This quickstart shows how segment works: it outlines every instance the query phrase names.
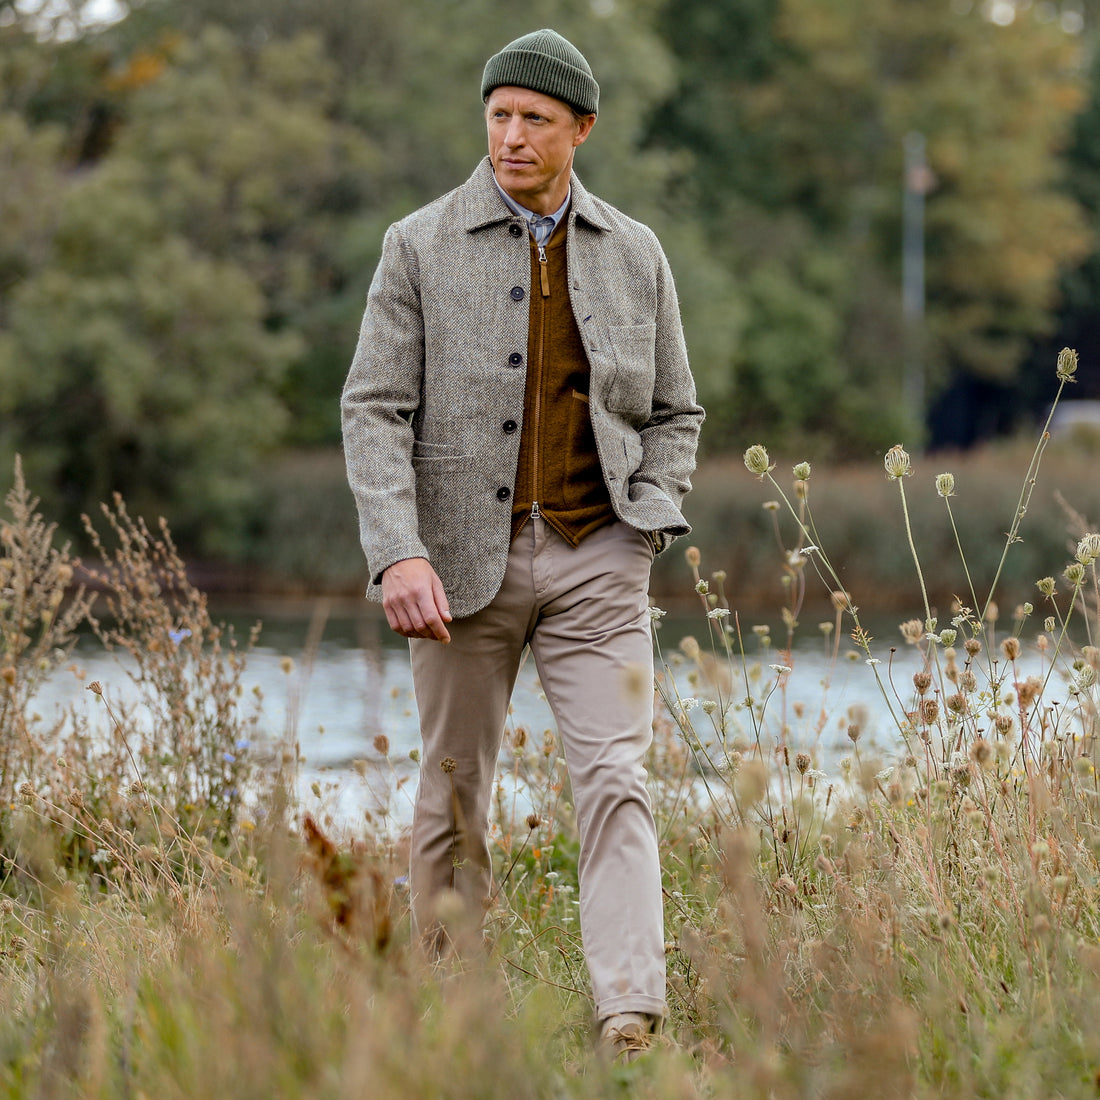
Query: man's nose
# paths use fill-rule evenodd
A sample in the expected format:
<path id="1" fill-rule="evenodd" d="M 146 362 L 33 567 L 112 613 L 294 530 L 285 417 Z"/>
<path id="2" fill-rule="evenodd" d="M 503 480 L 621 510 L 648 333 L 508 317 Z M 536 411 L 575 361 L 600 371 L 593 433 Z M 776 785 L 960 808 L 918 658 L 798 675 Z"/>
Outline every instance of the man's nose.
<path id="1" fill-rule="evenodd" d="M 513 117 L 509 122 L 506 132 L 505 141 L 511 147 L 517 147 L 523 144 L 525 140 L 523 120 L 517 117 Z"/>

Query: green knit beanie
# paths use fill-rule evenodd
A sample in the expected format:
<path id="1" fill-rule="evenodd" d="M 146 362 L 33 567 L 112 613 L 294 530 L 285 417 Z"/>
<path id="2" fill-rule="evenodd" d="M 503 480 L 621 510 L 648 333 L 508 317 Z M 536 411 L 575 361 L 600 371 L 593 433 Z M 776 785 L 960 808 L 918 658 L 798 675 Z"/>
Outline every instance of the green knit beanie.
<path id="1" fill-rule="evenodd" d="M 482 80 L 482 99 L 487 99 L 492 90 L 501 86 L 516 86 L 542 93 L 563 101 L 583 114 L 594 114 L 598 112 L 599 87 L 586 60 L 579 50 L 558 33 L 550 29 L 541 29 L 516 39 L 490 58 L 485 67 Z"/>

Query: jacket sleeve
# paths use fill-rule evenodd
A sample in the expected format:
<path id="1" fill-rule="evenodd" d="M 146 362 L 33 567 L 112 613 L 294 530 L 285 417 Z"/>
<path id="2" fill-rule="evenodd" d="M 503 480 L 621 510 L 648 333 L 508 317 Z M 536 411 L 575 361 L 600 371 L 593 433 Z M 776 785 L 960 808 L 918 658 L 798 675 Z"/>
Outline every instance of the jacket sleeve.
<path id="1" fill-rule="evenodd" d="M 429 556 L 419 536 L 413 451 L 413 418 L 420 405 L 424 363 L 424 323 L 421 309 L 417 257 L 397 224 L 387 230 L 380 260 L 369 291 L 356 351 L 343 391 L 341 405 L 343 442 L 349 482 L 357 504 L 361 541 L 373 584 L 378 584 L 385 568 L 403 559 Z"/>
<path id="2" fill-rule="evenodd" d="M 702 407 L 697 403 L 695 386 L 689 365 L 674 282 L 667 260 L 658 244 L 658 273 L 656 325 L 654 354 L 655 370 L 651 415 L 639 431 L 643 450 L 641 463 L 630 479 L 630 496 L 636 500 L 646 494 L 648 485 L 654 487 L 670 499 L 678 509 L 690 488 L 700 430 L 705 415 Z M 686 530 L 669 531 L 666 546 L 673 535 L 684 534 Z"/>

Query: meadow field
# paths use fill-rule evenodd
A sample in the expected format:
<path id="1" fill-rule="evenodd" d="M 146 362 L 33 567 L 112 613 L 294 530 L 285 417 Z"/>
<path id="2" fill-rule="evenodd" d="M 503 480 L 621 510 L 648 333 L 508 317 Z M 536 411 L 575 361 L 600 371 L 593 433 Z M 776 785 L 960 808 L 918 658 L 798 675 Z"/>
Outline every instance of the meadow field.
<path id="1" fill-rule="evenodd" d="M 1100 863 L 1098 519 L 1068 497 L 1051 553 L 1018 596 L 1000 593 L 1030 535 L 1031 501 L 1046 475 L 1046 435 L 1024 453 L 994 542 L 971 543 L 953 472 L 918 468 L 899 445 L 877 466 L 872 521 L 899 577 L 887 606 L 900 608 L 892 637 L 873 637 L 862 619 L 859 567 L 831 547 L 817 492 L 828 480 L 801 460 L 782 472 L 759 444 L 727 476 L 757 490 L 778 593 L 768 629 L 741 619 L 734 567 L 704 542 L 672 550 L 683 596 L 698 607 L 695 634 L 669 637 L 656 607 L 657 685 L 628 678 L 608 691 L 657 691 L 651 790 L 663 855 L 670 1016 L 657 1049 L 628 1066 L 608 1065 L 594 1054 L 591 1007 L 578 929 L 575 824 L 561 750 L 552 730 L 509 728 L 492 828 L 498 882 L 484 931 L 453 917 L 454 954 L 433 966 L 410 941 L 402 833 L 372 819 L 353 831 L 327 820 L 320 796 L 306 809 L 295 793 L 300 751 L 291 727 L 279 743 L 258 736 L 255 698 L 242 686 L 251 643 L 216 623 L 165 529 L 147 526 L 117 499 L 90 521 L 96 553 L 81 565 L 56 538 L 17 469 L 0 529 L 0 1097 L 755 1097 L 1087 1097 L 1100 1091 Z M 144 718 L 92 681 L 96 718 L 36 715 L 31 700 L 43 678 L 69 662 L 76 634 L 90 620 L 101 645 L 128 654 Z M 830 710 L 827 680 L 798 690 L 797 639 L 806 631 L 877 684 L 882 708 Z M 896 673 L 895 650 L 915 658 L 916 672 Z M 846 747 L 825 753 L 826 725 Z M 79 589 L 81 577 L 95 581 L 96 599 Z M 933 562 L 919 548 L 935 538 Z"/>

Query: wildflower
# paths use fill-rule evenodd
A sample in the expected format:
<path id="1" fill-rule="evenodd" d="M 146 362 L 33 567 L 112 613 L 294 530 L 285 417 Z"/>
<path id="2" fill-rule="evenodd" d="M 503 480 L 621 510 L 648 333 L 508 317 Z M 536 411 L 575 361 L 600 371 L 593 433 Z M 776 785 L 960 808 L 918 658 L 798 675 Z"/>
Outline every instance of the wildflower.
<path id="1" fill-rule="evenodd" d="M 972 742 L 968 753 L 970 760 L 980 767 L 984 769 L 991 763 L 993 755 L 993 751 L 988 741 L 983 738 L 979 737 Z"/>
<path id="2" fill-rule="evenodd" d="M 728 608 L 717 607 L 707 612 L 707 618 L 711 620 L 721 620 L 729 616 L 730 612 Z"/>
<path id="3" fill-rule="evenodd" d="M 994 727 L 997 733 L 1003 737 L 1008 735 L 1012 730 L 1014 723 L 1012 716 L 1008 714 L 1000 713 L 994 719 Z"/>
<path id="4" fill-rule="evenodd" d="M 759 444 L 749 447 L 744 453 L 744 463 L 749 472 L 758 475 L 762 478 L 768 474 L 774 467 L 769 461 L 769 456 L 765 447 Z"/>
<path id="5" fill-rule="evenodd" d="M 1057 359 L 1056 374 L 1058 379 L 1063 382 L 1071 382 L 1075 381 L 1073 377 L 1078 367 L 1078 356 L 1075 350 L 1065 347 L 1059 353 Z"/>
<path id="6" fill-rule="evenodd" d="M 856 724 L 849 724 L 847 728 L 847 737 L 854 743 L 858 742 L 862 732 L 860 726 Z"/>
<path id="7" fill-rule="evenodd" d="M 912 645 L 916 645 L 920 641 L 923 636 L 923 626 L 920 620 L 913 619 L 900 624 L 899 628 L 905 642 Z"/>
<path id="8" fill-rule="evenodd" d="M 688 697 L 680 700 L 680 707 L 683 712 L 688 712 L 700 705 L 700 699 L 693 697 Z"/>
<path id="9" fill-rule="evenodd" d="M 192 631 L 187 628 L 177 630 L 169 631 L 169 637 L 173 644 L 178 647 L 181 641 L 192 636 Z"/>
<path id="10" fill-rule="evenodd" d="M 830 599 L 835 609 L 839 611 L 849 610 L 853 610 L 850 596 L 845 590 L 836 590 L 830 593 Z"/>
<path id="11" fill-rule="evenodd" d="M 389 752 L 389 741 L 387 735 L 380 733 L 372 740 L 373 747 L 378 754 L 382 756 L 387 756 Z"/>
<path id="12" fill-rule="evenodd" d="M 1025 710 L 1029 708 L 1041 694 L 1043 683 L 1042 679 L 1037 676 L 1032 676 L 1021 682 L 1017 682 L 1015 686 L 1017 691 L 1020 706 Z"/>
<path id="13" fill-rule="evenodd" d="M 954 487 L 955 483 L 953 474 L 949 472 L 945 472 L 936 476 L 935 483 L 937 494 L 944 498 L 950 497 L 954 495 Z"/>
<path id="14" fill-rule="evenodd" d="M 1030 602 L 1025 601 L 1018 611 L 1018 617 L 1026 617 L 1031 615 L 1034 611 L 1034 607 Z"/>
<path id="15" fill-rule="evenodd" d="M 1016 661 L 1019 657 L 1021 650 L 1021 645 L 1019 639 L 1015 637 L 1008 637 L 1001 642 L 1001 649 L 1006 659 L 1012 662 Z"/>
<path id="16" fill-rule="evenodd" d="M 765 501 L 762 506 L 765 511 L 776 512 L 779 510 L 780 506 L 779 502 L 774 500 Z"/>
<path id="17" fill-rule="evenodd" d="M 784 893 L 792 897 L 797 894 L 797 885 L 791 876 L 784 874 L 779 877 L 775 883 L 775 889 L 779 892 Z"/>
<path id="18" fill-rule="evenodd" d="M 16 669 L 11 666 L 7 666 L 0 672 L 0 676 L 4 681 L 10 685 L 15 683 L 17 676 Z"/>
<path id="19" fill-rule="evenodd" d="M 685 656 L 694 661 L 699 659 L 701 652 L 701 648 L 697 640 L 692 636 L 685 636 L 679 644 L 681 650 Z"/>
<path id="20" fill-rule="evenodd" d="M 796 768 L 800 774 L 805 775 L 809 768 L 811 761 L 810 755 L 804 752 L 799 752 L 796 756 Z"/>
<path id="21" fill-rule="evenodd" d="M 293 659 L 288 656 L 283 656 L 280 661 L 280 669 L 284 674 L 289 676 L 294 670 L 294 664 Z"/>
<path id="22" fill-rule="evenodd" d="M 713 700 L 708 699 L 701 702 L 701 707 L 705 714 L 712 715 L 717 708 L 717 703 Z"/>
<path id="23" fill-rule="evenodd" d="M 940 634 L 940 640 L 944 646 L 949 647 L 953 646 L 957 637 L 957 631 L 950 628 L 945 628 Z"/>
<path id="24" fill-rule="evenodd" d="M 650 606 L 648 609 L 650 620 L 656 622 L 666 616 L 667 612 L 655 606 Z"/>
<path id="25" fill-rule="evenodd" d="M 449 775 L 454 773 L 457 767 L 457 764 L 453 757 L 447 756 L 440 763 L 440 768 L 444 773 Z"/>
<path id="26" fill-rule="evenodd" d="M 1053 577 L 1048 576 L 1041 579 L 1036 582 L 1036 586 L 1044 597 L 1050 598 L 1054 595 L 1056 588 L 1056 583 Z"/>
<path id="27" fill-rule="evenodd" d="M 37 796 L 34 786 L 28 781 L 24 781 L 19 787 L 18 792 L 25 803 L 29 804 L 33 803 Z"/>
<path id="28" fill-rule="evenodd" d="M 695 590 L 698 594 L 705 595 L 709 593 L 709 584 L 705 579 L 700 579 L 695 586 Z"/>
<path id="29" fill-rule="evenodd" d="M 1078 544 L 1075 556 L 1078 562 L 1086 566 L 1092 564 L 1100 555 L 1100 534 L 1093 532 L 1083 535 Z"/>
<path id="30" fill-rule="evenodd" d="M 526 823 L 530 831 L 536 829 L 540 823 L 540 819 L 538 815 L 534 813 L 530 813 L 526 819 Z"/>
<path id="31" fill-rule="evenodd" d="M 780 676 L 787 673 L 790 673 L 792 670 L 790 666 L 779 664 L 772 664 L 768 666 Z"/>
<path id="32" fill-rule="evenodd" d="M 956 714 L 964 714 L 967 710 L 967 701 L 965 696 L 962 692 L 958 692 L 946 697 L 945 704 L 948 710 Z"/>
<path id="33" fill-rule="evenodd" d="M 935 698 L 921 699 L 918 709 L 918 712 L 923 723 L 927 725 L 935 724 L 939 716 L 939 706 L 938 702 Z"/>
<path id="34" fill-rule="evenodd" d="M 975 638 L 968 638 L 963 645 L 968 657 L 972 658 L 978 655 L 981 651 L 981 643 Z"/>
<path id="35" fill-rule="evenodd" d="M 792 472 L 795 479 L 801 481 L 805 481 L 809 479 L 811 472 L 811 468 L 808 462 L 803 461 L 795 465 Z"/>
<path id="36" fill-rule="evenodd" d="M 1063 575 L 1072 586 L 1077 587 L 1084 583 L 1085 577 L 1085 566 L 1075 560 L 1063 571 Z"/>
<path id="37" fill-rule="evenodd" d="M 913 680 L 914 686 L 919 695 L 924 695 L 930 687 L 932 680 L 931 674 L 924 670 L 916 672 L 913 676 Z"/>
<path id="38" fill-rule="evenodd" d="M 885 467 L 888 478 L 900 479 L 912 474 L 910 455 L 903 448 L 900 443 L 887 450 L 884 460 Z"/>
<path id="39" fill-rule="evenodd" d="M 691 567 L 696 567 L 700 564 L 701 556 L 699 549 L 694 546 L 689 546 L 685 551 L 685 562 Z"/>
<path id="40" fill-rule="evenodd" d="M 1095 685 L 1097 681 L 1097 673 L 1090 665 L 1084 665 L 1077 670 L 1074 682 L 1079 691 L 1086 691 Z"/>
<path id="41" fill-rule="evenodd" d="M 102 686 L 99 681 L 93 681 L 88 684 L 86 689 L 97 695 L 102 695 L 103 691 Z"/>

